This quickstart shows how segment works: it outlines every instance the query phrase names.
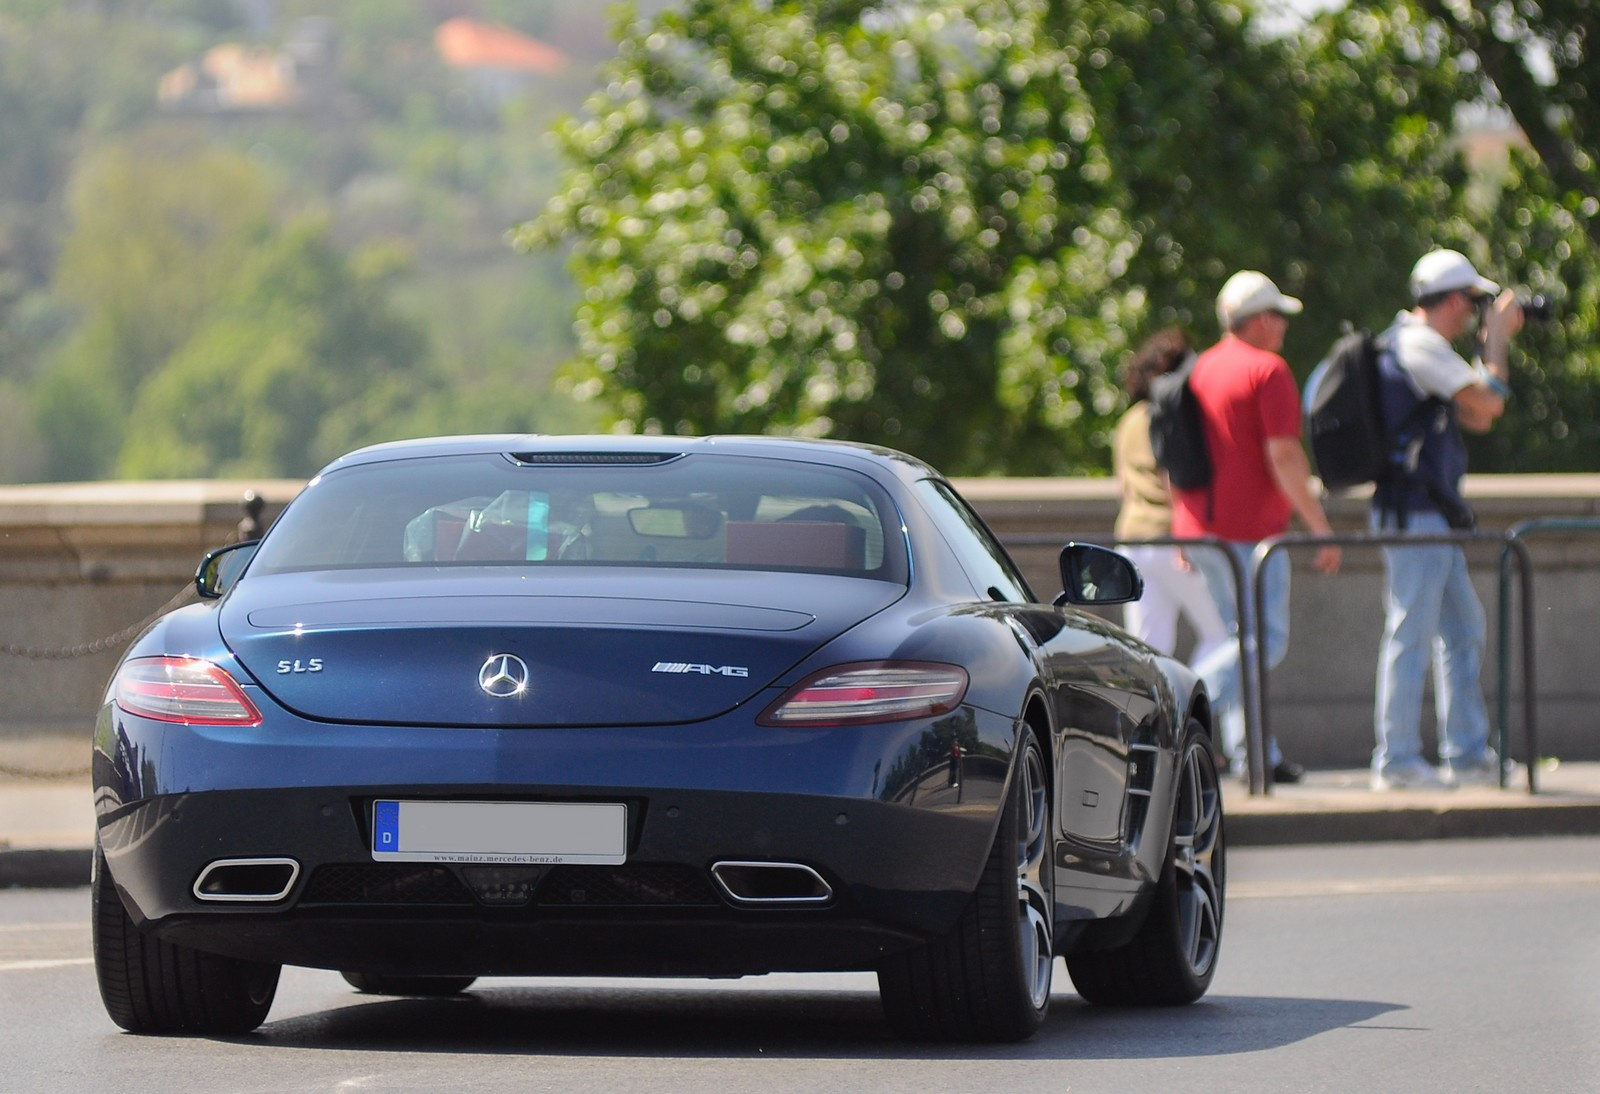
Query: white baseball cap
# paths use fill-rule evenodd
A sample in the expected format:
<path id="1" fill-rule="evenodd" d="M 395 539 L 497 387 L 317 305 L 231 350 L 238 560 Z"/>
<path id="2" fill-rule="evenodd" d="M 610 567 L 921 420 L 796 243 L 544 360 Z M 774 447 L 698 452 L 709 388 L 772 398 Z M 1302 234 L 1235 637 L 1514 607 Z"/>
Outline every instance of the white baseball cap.
<path id="1" fill-rule="evenodd" d="M 1469 260 L 1460 252 L 1449 249 L 1437 249 L 1426 254 L 1416 262 L 1411 273 L 1409 283 L 1414 299 L 1457 290 L 1474 290 L 1477 294 L 1491 295 L 1499 292 L 1500 286 L 1480 275 Z"/>
<path id="2" fill-rule="evenodd" d="M 1219 323 L 1223 330 L 1230 330 L 1245 318 L 1259 313 L 1273 311 L 1289 315 L 1301 313 L 1303 306 L 1301 300 L 1283 294 L 1272 280 L 1259 271 L 1243 270 L 1231 276 L 1218 294 L 1216 305 Z"/>

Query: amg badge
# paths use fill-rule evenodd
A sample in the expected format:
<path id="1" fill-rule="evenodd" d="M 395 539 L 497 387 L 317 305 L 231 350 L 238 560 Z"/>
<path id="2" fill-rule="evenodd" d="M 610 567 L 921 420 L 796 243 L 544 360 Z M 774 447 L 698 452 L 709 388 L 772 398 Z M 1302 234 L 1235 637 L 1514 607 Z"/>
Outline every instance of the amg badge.
<path id="1" fill-rule="evenodd" d="M 739 666 L 714 666 L 706 664 L 700 664 L 676 662 L 657 662 L 650 671 L 659 673 L 717 675 L 743 678 L 748 676 L 748 668 Z"/>

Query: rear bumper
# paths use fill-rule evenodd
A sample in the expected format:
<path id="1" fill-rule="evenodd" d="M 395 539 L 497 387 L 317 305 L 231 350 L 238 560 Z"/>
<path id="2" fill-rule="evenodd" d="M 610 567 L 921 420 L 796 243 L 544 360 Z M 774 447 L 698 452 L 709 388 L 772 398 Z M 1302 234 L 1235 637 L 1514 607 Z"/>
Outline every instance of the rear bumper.
<path id="1" fill-rule="evenodd" d="M 562 733 L 323 726 L 280 732 L 196 729 L 144 721 L 107 707 L 96 734 L 97 829 L 111 875 L 135 921 L 166 938 L 205 950 L 278 963 L 402 974 L 739 975 L 772 971 L 870 968 L 882 955 L 951 929 L 974 888 L 993 840 L 1009 759 L 1012 725 L 982 712 L 957 711 L 962 738 L 984 742 L 981 756 L 967 755 L 952 784 L 946 724 L 926 723 L 798 733 L 709 725 Z M 628 810 L 628 852 L 623 866 L 531 866 L 512 876 L 522 900 L 484 899 L 483 875 L 464 865 L 375 862 L 370 852 L 373 799 L 622 802 Z M 736 900 L 712 878 L 711 867 L 725 861 L 795 864 L 814 872 L 828 888 L 828 899 L 750 904 Z M 293 883 L 273 900 L 199 899 L 195 880 L 220 860 L 292 860 Z"/>
<path id="2" fill-rule="evenodd" d="M 277 914 L 175 916 L 152 926 L 161 937 L 202 950 L 271 963 L 394 975 L 735 977 L 783 971 L 869 971 L 885 957 L 923 942 L 927 935 L 880 918 L 838 911 L 753 914 L 710 910 L 676 914 L 659 911 L 510 914 L 436 909 L 391 917 L 374 911 L 293 911 Z"/>

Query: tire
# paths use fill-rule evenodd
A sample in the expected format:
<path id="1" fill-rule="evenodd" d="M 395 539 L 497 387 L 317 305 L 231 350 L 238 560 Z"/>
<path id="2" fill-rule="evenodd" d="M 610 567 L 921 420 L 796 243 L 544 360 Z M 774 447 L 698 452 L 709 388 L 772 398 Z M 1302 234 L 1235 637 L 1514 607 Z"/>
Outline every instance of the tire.
<path id="1" fill-rule="evenodd" d="M 1155 893 L 1140 930 L 1126 944 L 1111 949 L 1067 955 L 1066 965 L 1079 995 L 1093 1004 L 1160 1006 L 1189 1004 L 1205 994 L 1214 975 L 1220 946 L 1225 900 L 1225 841 L 1218 773 L 1211 739 L 1197 721 L 1189 721 L 1178 767 L 1173 832 Z"/>
<path id="2" fill-rule="evenodd" d="M 342 971 L 341 976 L 358 991 L 365 994 L 404 996 L 425 996 L 438 997 L 454 995 L 464 991 L 474 983 L 476 978 L 471 976 L 392 976 L 351 971 Z"/>
<path id="3" fill-rule="evenodd" d="M 1053 831 L 1050 794 L 1042 751 L 1031 731 L 1025 728 L 1019 747 L 1020 760 L 1002 814 L 998 832 L 976 892 L 950 935 L 889 959 L 878 970 L 881 1001 L 890 1025 L 899 1036 L 919 1040 L 1008 1042 L 1025 1039 L 1039 1029 L 1048 1007 L 1054 958 L 1053 921 Z"/>
<path id="4" fill-rule="evenodd" d="M 93 858 L 92 913 L 93 956 L 101 996 L 108 1014 L 117 1025 L 132 1033 L 222 1035 L 247 1033 L 261 1025 L 271 1008 L 282 966 L 215 955 L 140 934 L 125 908 L 107 869 L 104 855 L 97 842 Z"/>

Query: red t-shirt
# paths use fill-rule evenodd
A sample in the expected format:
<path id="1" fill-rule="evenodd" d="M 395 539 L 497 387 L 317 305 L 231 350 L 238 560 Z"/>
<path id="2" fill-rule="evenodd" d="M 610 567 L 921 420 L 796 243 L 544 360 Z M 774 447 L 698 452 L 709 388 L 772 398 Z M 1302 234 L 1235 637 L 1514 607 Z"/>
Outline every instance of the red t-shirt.
<path id="1" fill-rule="evenodd" d="M 1175 491 L 1174 536 L 1214 535 L 1230 541 L 1251 542 L 1283 533 L 1288 527 L 1292 506 L 1275 481 L 1266 456 L 1266 440 L 1277 437 L 1300 438 L 1301 410 L 1297 384 L 1282 356 L 1257 348 L 1230 334 L 1198 357 L 1189 380 L 1202 411 L 1214 476 L 1210 487 Z"/>

